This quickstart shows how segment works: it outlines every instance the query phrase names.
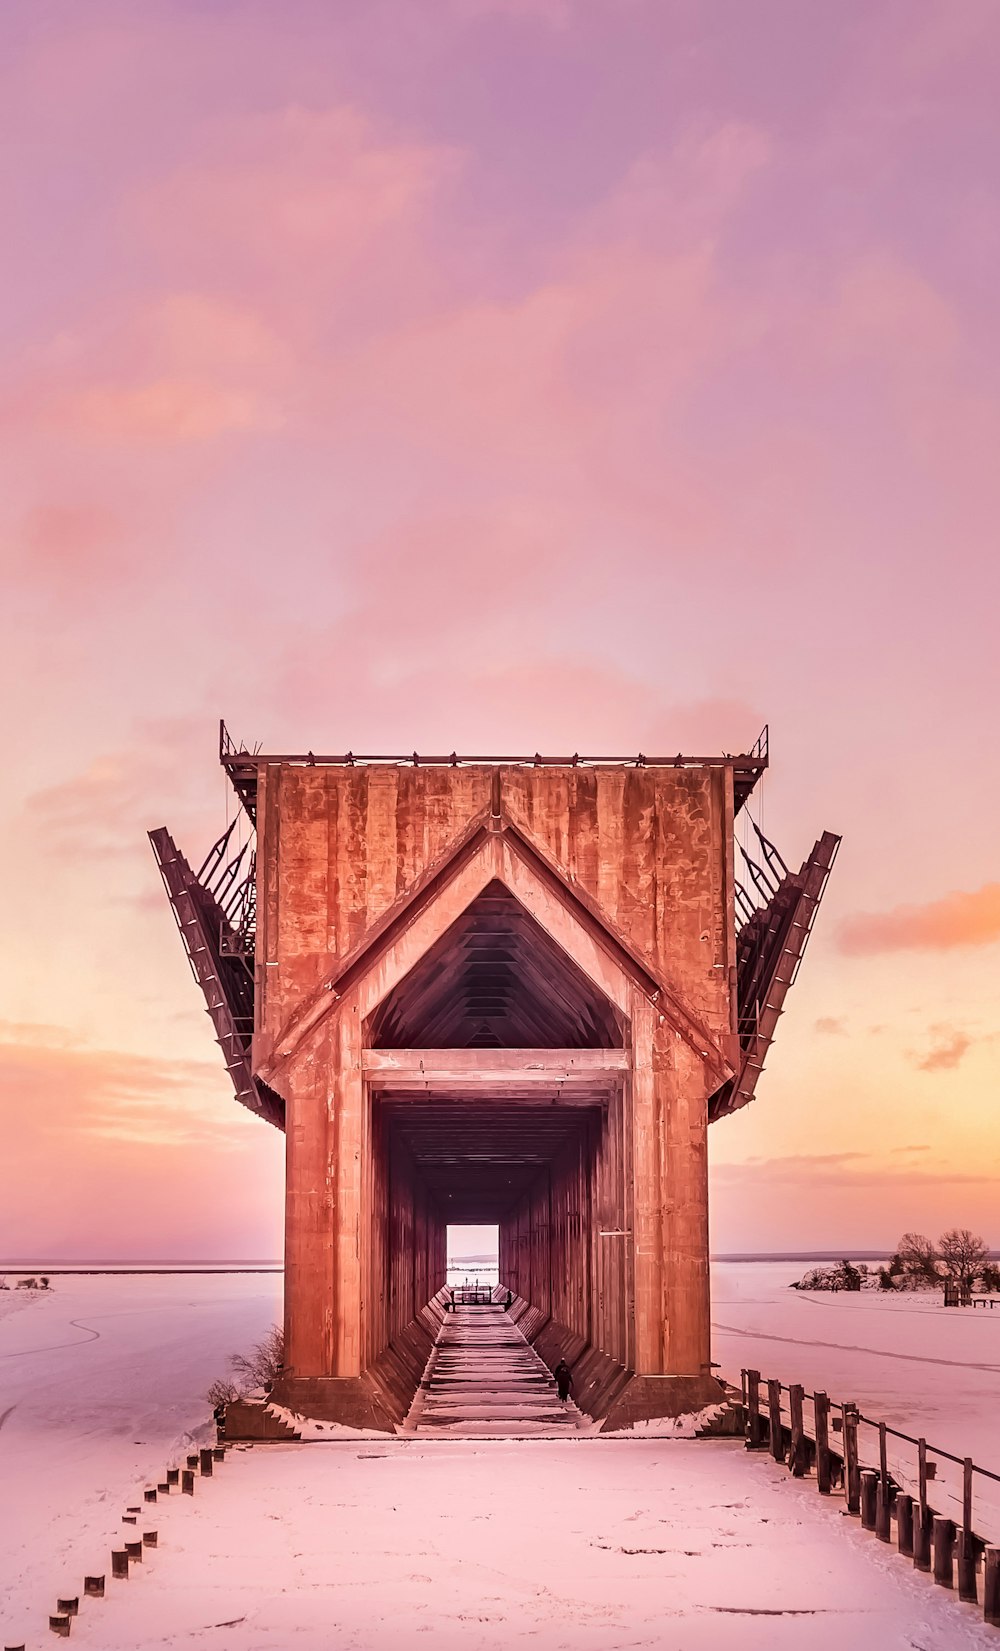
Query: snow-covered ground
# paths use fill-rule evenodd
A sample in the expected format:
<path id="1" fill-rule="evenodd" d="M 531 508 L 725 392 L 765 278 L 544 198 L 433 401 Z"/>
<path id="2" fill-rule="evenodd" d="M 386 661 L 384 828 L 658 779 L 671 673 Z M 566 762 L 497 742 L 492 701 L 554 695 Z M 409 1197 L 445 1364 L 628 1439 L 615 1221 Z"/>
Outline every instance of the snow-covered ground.
<path id="1" fill-rule="evenodd" d="M 940 1448 L 1000 1473 L 1000 1308 L 943 1308 L 941 1292 L 890 1294 L 872 1290 L 856 1293 L 801 1292 L 787 1287 L 806 1268 L 794 1263 L 718 1263 L 713 1269 L 713 1354 L 725 1375 L 738 1384 L 740 1368 L 750 1367 L 786 1383 L 801 1382 L 809 1391 L 826 1390 L 834 1401 L 854 1401 L 866 1415 L 908 1434 L 925 1437 Z M 1000 1542 L 1000 1486 L 977 1477 L 975 1484 L 976 1529 Z M 915 1450 L 890 1439 L 889 1460 L 904 1481 L 913 1479 Z M 961 1469 L 941 1460 L 936 1482 L 946 1498 L 959 1496 Z M 863 1430 L 861 1442 L 871 1461 L 876 1459 L 877 1440 Z"/>
<path id="2" fill-rule="evenodd" d="M 204 1394 L 213 1377 L 224 1374 L 229 1353 L 250 1347 L 279 1316 L 280 1277 L 265 1274 L 159 1277 L 54 1277 L 49 1295 L 12 1291 L 0 1295 L 0 1644 L 34 1643 L 59 1590 L 76 1593 L 87 1570 L 106 1570 L 109 1549 L 122 1536 L 121 1513 L 142 1486 L 182 1454 L 188 1436 L 210 1437 Z M 794 1263 L 722 1263 L 714 1269 L 715 1356 L 736 1381 L 741 1366 L 757 1366 L 763 1374 L 826 1389 L 834 1399 L 854 1399 L 865 1412 L 1000 1471 L 1000 1310 L 944 1310 L 937 1298 L 801 1294 L 787 1286 L 804 1268 Z M 669 1516 L 681 1487 L 672 1477 L 682 1462 L 702 1460 L 689 1452 L 711 1451 L 704 1461 L 725 1463 L 726 1492 L 684 1480 L 695 1499 L 683 1516 L 701 1531 L 697 1553 L 707 1555 L 707 1523 L 696 1510 L 714 1496 L 737 1504 L 748 1495 L 752 1507 L 761 1483 L 773 1484 L 778 1521 L 781 1508 L 816 1508 L 820 1498 L 793 1485 L 781 1471 L 729 1447 L 633 1439 L 616 1443 L 581 1440 L 548 1448 L 610 1453 L 623 1474 L 597 1465 L 585 1485 L 564 1487 L 558 1458 L 545 1455 L 542 1441 L 496 1446 L 497 1455 L 481 1456 L 479 1442 L 405 1442 L 399 1461 L 418 1461 L 422 1450 L 440 1452 L 432 1460 L 457 1464 L 449 1483 L 455 1530 L 498 1470 L 523 1450 L 524 1472 L 534 1484 L 530 1528 L 523 1510 L 517 1517 L 536 1545 L 551 1541 L 551 1579 L 537 1580 L 549 1562 L 541 1551 L 530 1582 L 517 1582 L 509 1621 L 516 1626 L 537 1594 L 550 1637 L 555 1634 L 568 1553 L 559 1532 L 585 1516 L 576 1503 L 589 1498 L 588 1527 L 574 1551 L 583 1569 L 579 1596 L 568 1592 L 566 1645 L 617 1644 L 592 1625 L 618 1622 L 625 1605 L 610 1607 L 610 1618 L 587 1617 L 592 1555 L 604 1553 L 601 1519 L 628 1521 L 640 1510 L 636 1523 Z M 387 1539 L 397 1530 L 393 1509 L 406 1504 L 412 1482 L 386 1470 L 382 1443 L 312 1445 L 300 1456 L 328 1463 L 333 1492 L 323 1477 L 318 1488 L 296 1487 L 293 1450 L 242 1454 L 211 1486 L 199 1487 L 193 1524 L 190 1500 L 175 1498 L 156 1514 L 179 1533 L 184 1518 L 217 1548 L 222 1589 L 234 1535 L 228 1527 L 209 1537 L 209 1510 L 229 1507 L 230 1485 L 243 1486 L 244 1517 L 261 1530 L 250 1541 L 250 1555 L 270 1540 L 286 1589 L 309 1572 L 329 1519 L 337 1528 L 335 1551 L 349 1570 L 344 1543 L 369 1541 L 351 1514 L 340 1528 L 356 1497 L 386 1524 L 387 1558 L 358 1546 L 360 1574 L 402 1575 L 430 1574 L 429 1560 L 438 1553 L 432 1584 L 444 1591 L 453 1633 L 462 1610 L 475 1620 L 474 1597 L 509 1566 L 519 1563 L 519 1531 L 502 1532 L 484 1507 L 470 1533 L 486 1546 L 474 1561 L 463 1544 L 464 1567 L 455 1567 L 445 1539 L 450 1515 L 443 1503 L 432 1547 L 404 1555 Z M 716 1611 L 712 1637 L 704 1637 L 708 1595 L 694 1595 L 685 1580 L 679 1597 L 690 1602 L 692 1631 L 684 1647 L 723 1643 Z M 764 1549 L 746 1549 L 726 1540 L 714 1554 L 721 1586 L 726 1585 L 734 1553 L 758 1553 L 764 1566 L 771 1534 L 758 1530 Z M 637 1577 L 634 1644 L 657 1637 L 647 1631 L 651 1579 Z M 102 1640 L 81 1621 L 73 1633 L 95 1645 L 185 1643 L 184 1639 L 146 1638 Z M 168 1579 L 182 1552 L 171 1535 L 148 1569 Z M 832 1535 L 849 1528 L 834 1509 L 786 1516 L 820 1522 Z M 308 1515 L 292 1544 L 300 1560 L 289 1554 L 291 1508 L 299 1496 Z M 800 1619 L 771 1620 L 770 1636 L 735 1644 L 782 1644 L 775 1636 Z M 726 1633 L 760 1630 L 759 1622 L 725 1617 Z M 934 1595 L 920 1584 L 925 1621 L 936 1622 Z M 247 1647 L 310 1642 L 262 1638 L 256 1627 Z M 617 1541 L 620 1548 L 656 1546 L 647 1534 Z M 665 1506 L 644 1494 L 651 1477 L 663 1485 Z M 960 1645 L 960 1637 L 947 1641 L 913 1633 L 917 1645 Z M 627 1512 L 629 1461 L 636 1465 L 633 1507 Z M 345 1472 L 343 1509 L 327 1506 Z M 957 1635 L 965 1617 L 952 1606 L 946 1618 Z M 679 1584 L 662 1569 L 656 1573 L 672 1596 Z M 197 1643 L 241 1646 L 245 1641 L 208 1637 Z M 277 1477 L 271 1489 L 260 1476 L 273 1460 Z M 810 1643 L 823 1626 L 826 1616 L 809 1620 Z M 636 1554 L 629 1559 L 667 1564 L 665 1556 Z M 783 1572 L 790 1585 L 799 1586 L 791 1560 Z M 629 1568 L 613 1584 L 628 1592 Z M 380 1646 L 378 1639 L 356 1639 L 357 1646 Z M 868 1564 L 895 1565 L 884 1553 Z M 838 1605 L 829 1620 L 845 1627 Z M 936 1484 L 949 1484 L 946 1463 Z M 835 1568 L 841 1562 L 832 1553 L 824 1563 Z M 342 1584 L 338 1607 L 348 1611 Z M 198 1594 L 208 1612 L 215 1600 Z M 134 1584 L 137 1599 L 149 1579 Z M 105 1620 L 117 1621 L 114 1601 Z M 679 1545 L 676 1530 L 665 1548 Z M 788 1604 L 783 1591 L 773 1608 Z M 692 1561 L 691 1576 L 705 1576 Z"/>
<path id="3" fill-rule="evenodd" d="M 12 1290 L 0 1294 L 0 1644 L 20 1644 L 30 1624 L 45 1622 L 58 1588 L 76 1593 L 85 1570 L 105 1570 L 111 1539 L 121 1540 L 121 1512 L 150 1478 L 157 1478 L 193 1431 L 212 1432 L 204 1394 L 213 1377 L 225 1373 L 229 1353 L 250 1347 L 280 1315 L 281 1276 L 267 1275 L 53 1277 L 49 1293 Z"/>
<path id="4" fill-rule="evenodd" d="M 210 1482 L 198 1481 L 194 1500 L 178 1496 L 155 1508 L 159 1545 L 130 1580 L 112 1585 L 105 1601 L 83 1601 L 72 1638 L 102 1651 L 184 1646 L 206 1651 L 317 1651 L 403 1651 L 428 1645 L 448 1651 L 508 1651 L 521 1645 L 543 1651 L 608 1651 L 643 1646 L 700 1651 L 914 1651 L 983 1651 L 995 1641 L 971 1607 L 961 1607 L 817 1496 L 764 1458 L 746 1456 L 737 1441 L 459 1441 L 268 1447 L 232 1452 Z"/>

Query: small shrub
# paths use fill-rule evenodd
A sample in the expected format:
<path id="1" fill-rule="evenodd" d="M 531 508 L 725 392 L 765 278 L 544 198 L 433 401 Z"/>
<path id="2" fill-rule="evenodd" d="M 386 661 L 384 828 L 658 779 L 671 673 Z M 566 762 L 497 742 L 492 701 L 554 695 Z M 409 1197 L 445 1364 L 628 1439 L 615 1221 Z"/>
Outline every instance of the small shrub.
<path id="1" fill-rule="evenodd" d="M 236 1380 L 220 1378 L 213 1382 L 205 1397 L 213 1408 L 250 1394 L 260 1389 L 269 1392 L 283 1369 L 283 1330 L 275 1325 L 247 1354 L 235 1353 L 228 1360 Z"/>

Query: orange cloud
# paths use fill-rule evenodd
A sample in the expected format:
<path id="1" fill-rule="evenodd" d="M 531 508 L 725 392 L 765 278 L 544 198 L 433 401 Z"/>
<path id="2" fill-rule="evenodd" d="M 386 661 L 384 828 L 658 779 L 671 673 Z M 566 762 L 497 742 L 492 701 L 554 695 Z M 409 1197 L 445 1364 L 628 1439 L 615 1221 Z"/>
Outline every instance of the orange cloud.
<path id="1" fill-rule="evenodd" d="M 971 1045 L 973 1041 L 968 1035 L 956 1030 L 949 1031 L 945 1028 L 936 1028 L 938 1040 L 927 1054 L 915 1062 L 919 1070 L 926 1071 L 950 1070 L 958 1066 Z"/>
<path id="2" fill-rule="evenodd" d="M 230 433 L 275 428 L 281 423 L 281 414 L 258 395 L 205 380 L 162 377 L 126 384 L 103 383 L 60 394 L 40 409 L 40 420 L 52 427 L 72 433 L 75 437 L 114 442 L 151 442 L 160 445 L 209 441 Z"/>
<path id="3" fill-rule="evenodd" d="M 862 913 L 842 923 L 838 937 L 839 948 L 847 954 L 860 955 L 911 949 L 945 950 L 961 946 L 988 945 L 1000 940 L 1000 883 L 989 883 L 974 891 L 955 891 L 936 901 L 921 905 L 902 905 L 884 913 Z"/>

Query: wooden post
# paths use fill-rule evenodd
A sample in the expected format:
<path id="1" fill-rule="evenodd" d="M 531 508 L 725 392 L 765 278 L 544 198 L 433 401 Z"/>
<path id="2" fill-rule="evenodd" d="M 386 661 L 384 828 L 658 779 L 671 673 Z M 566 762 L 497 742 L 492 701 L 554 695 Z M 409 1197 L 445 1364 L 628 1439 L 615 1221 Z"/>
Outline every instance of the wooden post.
<path id="1" fill-rule="evenodd" d="M 55 1633 L 58 1637 L 69 1637 L 70 1633 L 70 1618 L 66 1615 L 50 1615 L 49 1620 L 49 1626 L 51 1631 Z"/>
<path id="2" fill-rule="evenodd" d="M 186 1460 L 186 1465 L 189 1470 L 197 1470 L 199 1463 L 199 1454 L 196 1452 L 187 1455 Z"/>
<path id="3" fill-rule="evenodd" d="M 142 1543 L 145 1547 L 156 1548 L 158 1540 L 158 1534 L 156 1530 L 149 1530 L 142 1533 Z"/>
<path id="4" fill-rule="evenodd" d="M 139 1541 L 126 1543 L 125 1550 L 129 1561 L 141 1561 L 143 1556 L 143 1545 L 141 1540 L 137 1540 Z"/>
<path id="5" fill-rule="evenodd" d="M 917 1503 L 913 1537 L 913 1561 L 915 1569 L 922 1572 L 931 1572 L 931 1547 L 933 1512 L 924 1503 Z"/>
<path id="6" fill-rule="evenodd" d="M 774 1379 L 768 1379 L 767 1383 L 768 1397 L 770 1449 L 773 1459 L 780 1462 L 784 1460 L 784 1449 L 781 1416 L 781 1382 Z"/>
<path id="7" fill-rule="evenodd" d="M 127 1579 L 129 1572 L 129 1561 L 127 1552 L 123 1550 L 112 1550 L 112 1576 L 116 1579 Z"/>
<path id="8" fill-rule="evenodd" d="M 934 1515 L 932 1523 L 933 1575 L 935 1583 L 951 1589 L 954 1585 L 954 1553 L 956 1529 L 954 1522 L 948 1517 Z"/>
<path id="9" fill-rule="evenodd" d="M 194 1495 L 194 1472 L 188 1469 L 184 1469 L 181 1474 L 182 1490 L 183 1494 Z"/>
<path id="10" fill-rule="evenodd" d="M 877 1495 L 879 1479 L 875 1469 L 862 1469 L 860 1475 L 860 1511 L 862 1528 L 869 1530 L 876 1530 Z"/>
<path id="11" fill-rule="evenodd" d="M 212 1476 L 213 1472 L 213 1454 L 211 1448 L 204 1448 L 200 1450 L 200 1471 L 203 1476 Z"/>
<path id="12" fill-rule="evenodd" d="M 983 1580 L 983 1609 L 984 1619 L 989 1625 L 1000 1626 L 1000 1546 L 986 1546 L 984 1553 Z"/>
<path id="13" fill-rule="evenodd" d="M 144 1501 L 147 1503 L 155 1503 L 157 1499 L 157 1489 L 146 1489 L 144 1492 Z"/>
<path id="14" fill-rule="evenodd" d="M 746 1370 L 745 1375 L 747 1402 L 747 1450 L 759 1450 L 766 1447 L 764 1423 L 760 1408 L 760 1373 L 756 1370 Z"/>
<path id="15" fill-rule="evenodd" d="M 860 1513 L 860 1472 L 858 1452 L 858 1413 L 856 1407 L 846 1403 L 842 1408 L 843 1413 L 844 1463 L 844 1486 L 847 1511 L 852 1514 Z"/>
<path id="16" fill-rule="evenodd" d="M 891 1508 L 890 1489 L 887 1465 L 887 1433 L 886 1422 L 879 1422 L 879 1445 L 880 1459 L 879 1478 L 876 1507 L 876 1521 L 875 1530 L 877 1538 L 888 1543 L 891 1537 Z"/>
<path id="17" fill-rule="evenodd" d="M 832 1481 L 832 1467 L 829 1443 L 829 1424 L 830 1400 L 825 1392 L 817 1392 L 814 1396 L 814 1417 L 816 1448 L 816 1466 L 817 1488 L 821 1494 L 830 1494 Z"/>
<path id="18" fill-rule="evenodd" d="M 957 1578 L 959 1599 L 965 1602 L 976 1603 L 978 1599 L 977 1584 L 977 1544 L 973 1532 L 963 1527 L 957 1534 Z"/>
<path id="19" fill-rule="evenodd" d="M 71 1617 L 77 1615 L 79 1611 L 79 1596 L 64 1599 L 61 1598 L 57 1600 L 57 1612 Z"/>
<path id="20" fill-rule="evenodd" d="M 225 1458 L 225 1449 L 223 1445 L 218 1445 L 212 1448 L 212 1452 L 213 1458 L 215 1462 L 222 1462 Z"/>
<path id="21" fill-rule="evenodd" d="M 913 1557 L 913 1497 L 905 1493 L 898 1493 L 896 1498 L 898 1551 L 904 1556 Z"/>
<path id="22" fill-rule="evenodd" d="M 166 1481 L 169 1486 L 177 1486 L 179 1483 L 179 1468 L 171 1468 L 166 1470 Z"/>
<path id="23" fill-rule="evenodd" d="M 806 1470 L 806 1449 L 803 1408 L 804 1398 L 804 1390 L 802 1384 L 792 1384 L 789 1388 L 790 1426 L 790 1443 L 788 1455 L 789 1472 L 795 1477 L 802 1477 Z"/>
<path id="24" fill-rule="evenodd" d="M 957 1555 L 957 1574 L 959 1598 L 966 1602 L 977 1603 L 977 1581 L 976 1577 L 977 1545 L 973 1529 L 973 1481 L 974 1465 L 971 1458 L 965 1458 L 963 1464 L 963 1515 L 962 1528 L 958 1534 Z"/>
<path id="25" fill-rule="evenodd" d="M 84 1583 L 84 1594 L 88 1597 L 103 1598 L 105 1594 L 105 1577 L 101 1575 L 85 1576 Z"/>
<path id="26" fill-rule="evenodd" d="M 158 1495 L 168 1495 L 170 1488 L 169 1482 L 165 1481 L 158 1483 L 157 1488 Z"/>

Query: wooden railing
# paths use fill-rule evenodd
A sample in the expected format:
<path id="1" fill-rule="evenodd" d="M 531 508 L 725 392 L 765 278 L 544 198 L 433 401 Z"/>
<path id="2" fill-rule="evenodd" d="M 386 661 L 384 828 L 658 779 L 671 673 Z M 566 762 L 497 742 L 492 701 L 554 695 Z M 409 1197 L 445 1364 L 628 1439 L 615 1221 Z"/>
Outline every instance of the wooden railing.
<path id="1" fill-rule="evenodd" d="M 740 1373 L 747 1449 L 767 1451 L 796 1477 L 813 1475 L 820 1494 L 842 1493 L 847 1511 L 884 1543 L 892 1542 L 895 1523 L 897 1550 L 942 1587 L 957 1588 L 960 1600 L 982 1605 L 985 1622 L 1000 1628 L 1000 1474 L 862 1414 L 854 1403 L 834 1403 L 825 1392 L 807 1393 L 802 1385 L 762 1379 L 759 1371 L 745 1369 Z"/>

